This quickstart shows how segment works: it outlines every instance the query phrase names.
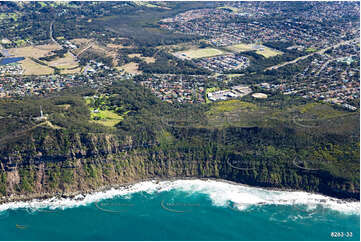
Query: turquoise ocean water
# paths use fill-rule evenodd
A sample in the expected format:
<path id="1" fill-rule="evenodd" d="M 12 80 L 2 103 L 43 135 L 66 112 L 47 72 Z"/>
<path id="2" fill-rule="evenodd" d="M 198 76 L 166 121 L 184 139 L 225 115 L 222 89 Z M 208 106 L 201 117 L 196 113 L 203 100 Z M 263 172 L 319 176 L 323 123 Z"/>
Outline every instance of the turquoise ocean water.
<path id="1" fill-rule="evenodd" d="M 44 201 L 22 202 L 0 205 L 0 240 L 360 240 L 360 228 L 359 203 L 353 202 L 346 202 L 319 195 L 300 192 L 274 191 L 215 181 L 191 180 L 179 180 L 159 182 L 143 182 L 126 188 L 109 190 L 84 196 L 79 196 L 74 199 L 52 199 Z"/>

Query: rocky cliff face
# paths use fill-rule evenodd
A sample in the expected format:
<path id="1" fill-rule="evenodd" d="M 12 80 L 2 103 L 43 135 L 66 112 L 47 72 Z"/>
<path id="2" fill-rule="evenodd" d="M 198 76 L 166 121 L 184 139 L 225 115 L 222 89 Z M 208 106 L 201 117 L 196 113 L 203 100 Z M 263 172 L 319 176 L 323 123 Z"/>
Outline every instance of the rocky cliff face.
<path id="1" fill-rule="evenodd" d="M 251 185 L 268 187 L 287 188 L 311 191 L 342 198 L 350 198 L 359 199 L 359 189 L 348 181 L 335 177 L 324 171 L 310 171 L 298 168 L 289 163 L 284 163 L 271 167 L 266 164 L 260 164 L 251 169 L 240 169 L 231 164 L 227 160 L 209 155 L 198 156 L 192 152 L 178 150 L 165 152 L 160 148 L 155 146 L 150 148 L 142 147 L 135 149 L 130 148 L 131 140 L 130 136 L 125 143 L 120 144 L 114 135 L 107 134 L 65 134 L 60 131 L 54 131 L 40 138 L 33 135 L 20 143 L 9 144 L 3 149 L 0 166 L 0 194 L 5 199 L 12 195 L 23 194 L 34 197 L 40 197 L 46 194 L 62 194 L 77 191 L 90 191 L 108 185 L 123 184 L 153 178 L 193 177 L 202 178 L 219 178 Z"/>

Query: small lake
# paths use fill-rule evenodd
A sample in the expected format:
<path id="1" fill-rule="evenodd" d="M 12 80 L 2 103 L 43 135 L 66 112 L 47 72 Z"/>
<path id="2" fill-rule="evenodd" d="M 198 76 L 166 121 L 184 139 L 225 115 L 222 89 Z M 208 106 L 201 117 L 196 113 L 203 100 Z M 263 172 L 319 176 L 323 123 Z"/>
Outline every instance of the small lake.
<path id="1" fill-rule="evenodd" d="M 0 59 L 0 65 L 4 65 L 13 63 L 26 59 L 23 57 L 9 57 L 11 58 L 6 58 Z"/>

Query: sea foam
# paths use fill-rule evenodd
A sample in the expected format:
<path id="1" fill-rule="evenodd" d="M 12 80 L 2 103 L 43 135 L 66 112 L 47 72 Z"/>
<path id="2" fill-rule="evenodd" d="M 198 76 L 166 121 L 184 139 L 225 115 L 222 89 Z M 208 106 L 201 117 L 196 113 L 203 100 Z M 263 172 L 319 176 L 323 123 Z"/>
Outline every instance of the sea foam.
<path id="1" fill-rule="evenodd" d="M 359 214 L 360 208 L 360 202 L 350 202 L 322 195 L 298 191 L 286 191 L 266 189 L 221 181 L 215 180 L 207 180 L 192 179 L 188 180 L 154 181 L 147 181 L 134 184 L 126 187 L 116 188 L 112 188 L 106 191 L 96 192 L 84 195 L 79 195 L 72 198 L 54 198 L 43 200 L 34 200 L 23 202 L 11 202 L 0 205 L 0 212 L 10 209 L 17 209 L 21 208 L 34 209 L 63 209 L 84 206 L 106 199 L 118 197 L 129 199 L 133 194 L 141 192 L 152 194 L 174 190 L 181 191 L 190 194 L 198 193 L 207 195 L 215 206 L 227 207 L 232 203 L 237 209 L 242 210 L 253 205 L 259 206 L 268 205 L 305 205 L 311 209 L 316 206 L 320 206 L 347 214 Z"/>

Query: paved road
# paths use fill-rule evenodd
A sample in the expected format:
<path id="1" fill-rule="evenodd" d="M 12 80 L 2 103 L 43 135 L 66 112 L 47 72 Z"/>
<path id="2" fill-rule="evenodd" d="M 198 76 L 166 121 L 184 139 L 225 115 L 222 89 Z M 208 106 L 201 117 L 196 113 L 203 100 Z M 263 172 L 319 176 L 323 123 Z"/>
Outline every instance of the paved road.
<path id="1" fill-rule="evenodd" d="M 53 34 L 53 22 L 51 22 L 49 30 L 50 39 L 56 44 L 60 46 L 62 48 L 64 47 L 54 39 Z M 76 56 L 70 51 L 67 52 L 70 53 L 71 56 L 76 59 L 77 56 Z"/>
<path id="2" fill-rule="evenodd" d="M 353 41 L 358 40 L 356 39 L 351 39 L 353 40 L 343 41 L 337 44 L 320 50 L 312 53 L 305 56 L 299 57 L 291 61 L 280 64 L 266 68 L 265 71 L 268 70 L 274 70 L 289 64 L 295 63 L 299 61 L 307 58 L 315 54 L 323 54 L 328 50 L 332 48 L 336 48 L 344 44 L 347 44 Z"/>
<path id="3" fill-rule="evenodd" d="M 90 44 L 90 45 L 77 54 L 76 57 L 80 56 L 80 55 L 86 51 L 87 49 L 91 48 L 93 44 Z"/>
<path id="4" fill-rule="evenodd" d="M 49 35 L 51 40 L 55 43 L 61 47 L 62 47 L 53 37 L 53 22 L 51 22 L 49 29 Z"/>

